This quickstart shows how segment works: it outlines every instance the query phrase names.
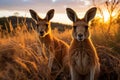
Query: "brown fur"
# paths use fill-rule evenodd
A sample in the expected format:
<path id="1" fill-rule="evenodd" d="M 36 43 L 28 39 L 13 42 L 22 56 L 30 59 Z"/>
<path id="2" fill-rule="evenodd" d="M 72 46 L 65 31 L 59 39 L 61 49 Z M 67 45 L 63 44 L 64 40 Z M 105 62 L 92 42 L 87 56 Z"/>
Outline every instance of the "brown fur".
<path id="1" fill-rule="evenodd" d="M 40 39 L 41 43 L 44 45 L 45 45 L 46 50 L 45 50 L 47 54 L 45 54 L 49 57 L 47 58 L 54 58 L 54 60 L 49 59 L 51 63 L 52 61 L 53 63 L 52 62 L 52 66 L 48 66 L 53 68 L 51 68 L 52 70 L 52 72 L 54 76 L 55 77 L 56 77 L 55 73 L 56 75 L 60 70 L 61 69 L 66 65 L 69 65 L 67 64 L 68 62 L 67 58 L 68 60 L 68 50 L 69 46 L 64 42 L 58 39 L 50 34 L 46 35 L 45 37 L 41 38 Z"/>
<path id="2" fill-rule="evenodd" d="M 100 67 L 98 55 L 97 56 L 96 50 L 89 36 L 90 35 L 88 27 L 88 23 L 90 19 L 91 20 L 94 17 L 95 13 L 93 12 L 97 9 L 94 8 L 90 9 L 86 14 L 84 18 L 85 19 L 79 19 L 76 14 L 72 9 L 68 8 L 67 7 L 67 12 L 68 16 L 73 22 L 73 31 L 72 33 L 73 39 L 71 43 L 69 51 L 70 61 L 70 66 L 71 76 L 72 80 L 93 80 L 97 79 L 97 76 L 100 70 Z"/>
<path id="3" fill-rule="evenodd" d="M 93 45 L 94 44 L 92 44 L 90 39 L 87 39 L 81 42 L 76 41 L 78 40 L 73 40 L 70 47 L 70 52 L 69 50 L 70 54 L 70 63 L 72 70 L 72 75 L 74 75 L 74 80 L 89 80 L 90 78 L 89 74 L 91 69 L 94 68 L 92 69 L 96 68 L 96 71 L 99 70 L 99 60 L 95 49 Z M 84 78 L 83 76 L 87 76 L 87 79 L 86 77 Z M 75 71 L 77 72 L 74 72 Z"/>
<path id="4" fill-rule="evenodd" d="M 54 12 L 53 14 L 53 11 L 50 10 L 47 14 L 48 15 L 46 15 L 45 19 L 43 19 L 39 18 L 38 15 L 35 15 L 38 17 L 39 21 L 35 20 L 37 21 L 37 27 L 38 25 L 37 31 L 40 35 L 41 30 L 42 31 L 44 32 L 44 35 L 40 36 L 42 35 L 39 36 L 40 41 L 43 46 L 45 46 L 46 55 L 48 58 L 48 62 L 49 60 L 48 65 L 51 70 L 51 73 L 53 77 L 53 79 L 57 79 L 58 76 L 62 77 L 61 76 L 61 72 L 65 72 L 67 75 L 69 71 L 68 62 L 68 49 L 69 47 L 66 43 L 59 39 L 53 36 L 52 37 L 51 30 L 50 22 L 49 22 L 50 19 L 49 18 L 51 17 L 52 19 L 51 14 L 53 17 Z M 32 11 L 31 15 L 33 14 L 38 14 Z M 46 25 L 46 22 L 48 26 L 46 27 L 45 23 Z M 32 15 L 33 19 L 36 19 L 33 17 Z M 47 20 L 46 18 L 48 18 L 49 20 Z"/>

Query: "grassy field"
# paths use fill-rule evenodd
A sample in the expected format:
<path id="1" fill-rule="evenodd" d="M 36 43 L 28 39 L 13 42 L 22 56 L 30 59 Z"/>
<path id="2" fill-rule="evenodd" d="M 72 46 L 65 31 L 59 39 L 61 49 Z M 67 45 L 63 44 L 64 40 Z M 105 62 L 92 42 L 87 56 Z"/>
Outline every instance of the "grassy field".
<path id="1" fill-rule="evenodd" d="M 31 29 L 33 30 L 27 30 L 27 26 L 25 25 L 20 26 L 18 25 L 14 30 L 11 23 L 9 23 L 10 31 L 9 33 L 8 30 L 6 30 L 0 29 L 0 80 L 53 80 L 50 74 L 49 68 L 47 66 L 47 60 L 48 60 L 44 51 L 44 47 L 41 46 L 37 33 L 35 32 L 33 28 Z M 103 23 L 98 20 L 97 18 L 91 22 L 89 28 L 91 33 L 91 37 L 99 55 L 101 66 L 101 75 L 100 79 L 103 80 L 113 80 L 120 79 L 120 36 L 120 24 L 115 22 L 111 25 L 111 29 L 108 33 L 107 31 L 109 24 L 110 23 Z M 73 30 L 69 29 L 65 29 L 65 31 L 58 31 L 56 27 L 52 32 L 53 36 L 58 37 L 58 38 L 63 40 L 70 45 L 71 39 L 72 41 L 71 32 Z"/>

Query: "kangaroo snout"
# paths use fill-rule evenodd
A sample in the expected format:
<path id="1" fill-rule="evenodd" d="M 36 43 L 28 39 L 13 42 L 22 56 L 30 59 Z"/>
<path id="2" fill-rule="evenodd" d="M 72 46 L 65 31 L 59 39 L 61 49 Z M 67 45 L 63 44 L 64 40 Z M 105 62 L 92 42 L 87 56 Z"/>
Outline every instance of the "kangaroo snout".
<path id="1" fill-rule="evenodd" d="M 40 31 L 40 36 L 43 36 L 44 35 L 44 31 Z"/>
<path id="2" fill-rule="evenodd" d="M 84 39 L 84 35 L 80 33 L 80 34 L 77 35 L 77 39 L 80 41 L 82 41 Z"/>

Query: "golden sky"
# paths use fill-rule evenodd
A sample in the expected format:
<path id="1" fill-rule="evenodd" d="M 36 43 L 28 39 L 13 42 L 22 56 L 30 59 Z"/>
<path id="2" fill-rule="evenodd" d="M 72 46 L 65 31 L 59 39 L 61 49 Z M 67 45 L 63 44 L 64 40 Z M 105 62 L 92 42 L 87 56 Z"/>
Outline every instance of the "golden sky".
<path id="1" fill-rule="evenodd" d="M 34 10 L 38 13 L 40 17 L 45 17 L 46 14 L 48 10 L 53 9 L 55 9 L 55 14 L 52 20 L 52 21 L 57 22 L 63 23 L 70 24 L 71 22 L 68 18 L 66 14 L 65 8 L 66 9 L 68 7 L 69 7 L 75 10 L 77 13 L 79 17 L 83 17 L 85 13 L 89 8 L 93 6 L 93 2 L 92 1 L 94 0 L 0 0 L 0 17 L 9 16 L 13 16 L 15 12 L 18 12 L 19 13 L 18 16 L 23 16 L 30 17 L 29 10 L 29 9 L 33 9 Z M 98 5 L 100 5 L 106 1 L 107 0 L 95 0 L 95 3 Z"/>

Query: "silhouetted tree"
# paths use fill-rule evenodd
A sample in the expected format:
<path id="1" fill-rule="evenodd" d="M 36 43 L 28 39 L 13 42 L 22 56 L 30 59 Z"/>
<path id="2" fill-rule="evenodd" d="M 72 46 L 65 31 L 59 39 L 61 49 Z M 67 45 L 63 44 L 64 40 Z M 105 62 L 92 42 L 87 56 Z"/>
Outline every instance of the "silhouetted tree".
<path id="1" fill-rule="evenodd" d="M 112 16 L 114 12 L 117 13 L 120 11 L 120 6 L 119 8 L 120 0 L 108 0 L 104 2 L 104 6 L 106 9 L 109 15 L 109 21 L 108 28 L 106 32 L 107 34 L 111 35 L 109 34 L 113 23 L 113 16 Z M 100 12 L 100 13 L 103 18 L 104 21 L 105 14 L 104 16 L 103 14 L 104 10 L 102 10 L 102 9 L 98 4 L 97 6 L 95 0 L 91 0 L 93 1 L 93 5 L 97 7 Z"/>

